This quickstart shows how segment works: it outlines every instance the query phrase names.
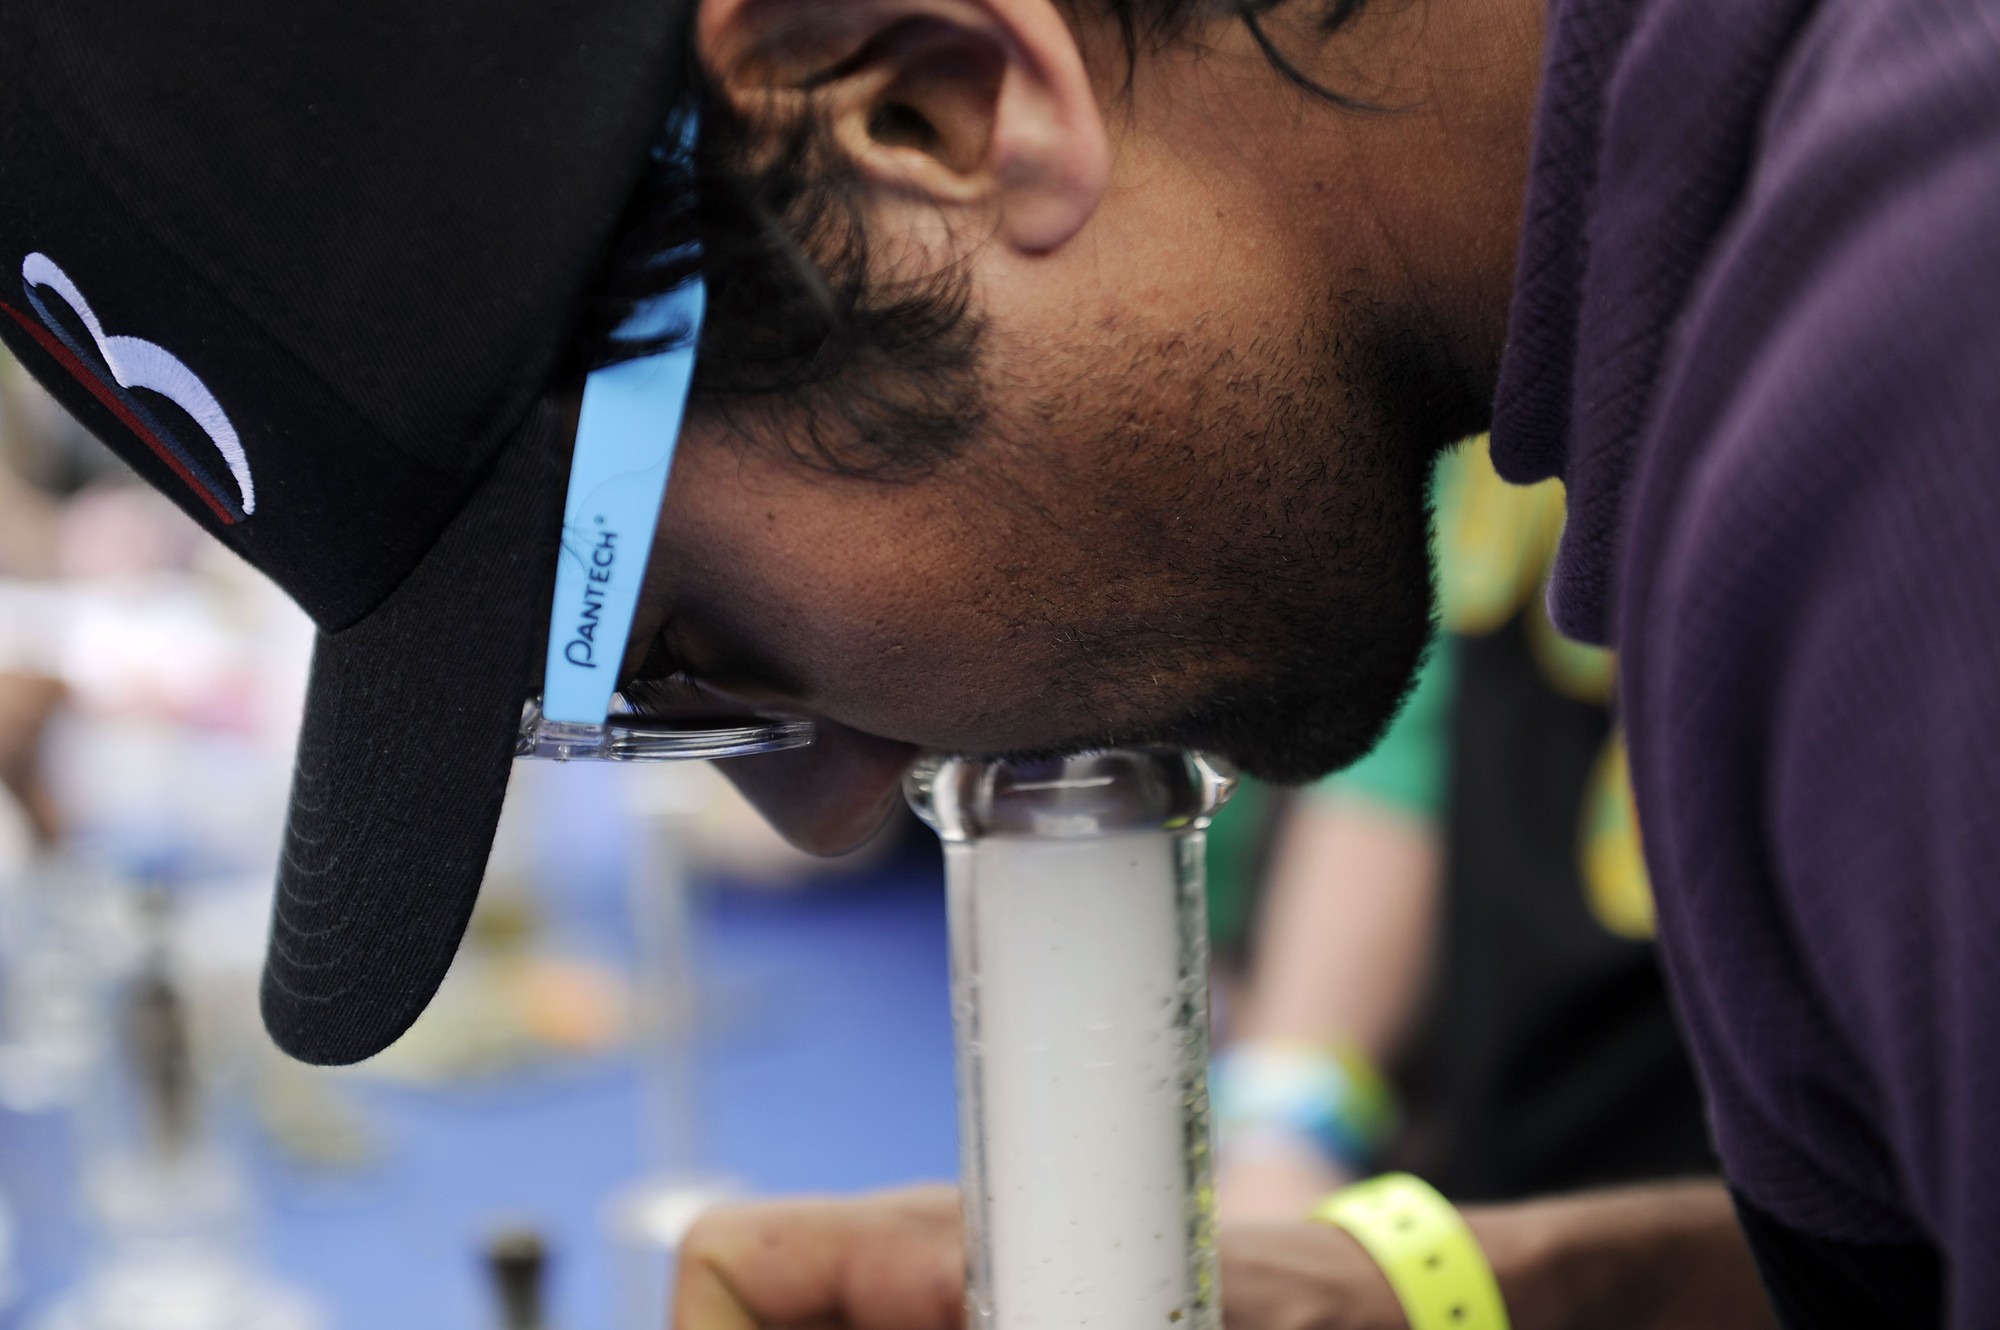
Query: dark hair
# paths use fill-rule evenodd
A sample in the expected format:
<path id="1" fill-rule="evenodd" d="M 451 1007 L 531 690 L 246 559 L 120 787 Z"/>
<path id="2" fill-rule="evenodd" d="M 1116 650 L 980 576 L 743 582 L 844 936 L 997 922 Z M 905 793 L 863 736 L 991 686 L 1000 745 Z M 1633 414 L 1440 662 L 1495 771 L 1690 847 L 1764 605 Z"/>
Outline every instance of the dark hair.
<path id="1" fill-rule="evenodd" d="M 695 94 L 680 115 L 700 117 L 693 157 L 660 151 L 625 214 L 577 344 L 587 366 L 614 363 L 649 348 L 613 336 L 637 305 L 700 273 L 708 281 L 708 315 L 701 335 L 694 392 L 698 401 L 754 428 L 756 415 L 784 399 L 787 443 L 803 462 L 839 473 L 897 480 L 922 475 L 950 453 L 982 418 L 975 360 L 982 326 L 962 273 L 949 269 L 919 283 L 882 283 L 872 268 L 861 195 L 848 162 L 809 109 L 783 124 L 752 123 L 721 96 L 697 59 L 687 74 Z M 1244 23 L 1275 71 L 1314 98 L 1354 111 L 1381 109 L 1316 83 L 1270 38 L 1264 19 L 1288 0 L 1069 0 L 1109 12 L 1120 28 L 1129 65 L 1206 17 L 1232 17 Z M 1360 12 L 1368 0 L 1323 0 L 1317 30 L 1328 36 Z M 685 120 L 671 127 L 664 142 L 681 142 Z"/>

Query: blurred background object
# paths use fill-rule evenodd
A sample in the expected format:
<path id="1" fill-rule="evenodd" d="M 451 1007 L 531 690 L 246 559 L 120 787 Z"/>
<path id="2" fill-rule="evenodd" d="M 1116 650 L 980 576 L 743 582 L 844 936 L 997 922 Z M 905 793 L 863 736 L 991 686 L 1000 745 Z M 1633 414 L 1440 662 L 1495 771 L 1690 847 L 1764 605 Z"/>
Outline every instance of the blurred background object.
<path id="1" fill-rule="evenodd" d="M 106 967 L 97 1050 L 75 1112 L 79 1181 L 89 1235 L 85 1267 L 66 1293 L 33 1323 L 42 1330 L 220 1330 L 223 1326 L 267 1330 L 315 1330 L 322 1323 L 313 1301 L 266 1274 L 255 1250 L 252 1203 L 223 1122 L 230 1050 L 225 1028 L 202 1018 L 198 974 L 201 964 L 176 926 L 174 896 L 152 891 L 134 898 L 133 950 L 126 964 Z"/>
<path id="2" fill-rule="evenodd" d="M 55 808 L 45 784 L 39 758 L 44 731 L 64 692 L 60 682 L 46 675 L 20 672 L 0 673 L 0 785 L 9 797 L 0 828 L 0 864 L 20 866 L 40 847 L 55 841 L 58 832 Z"/>
<path id="3" fill-rule="evenodd" d="M 549 1330 L 544 1310 L 548 1257 L 546 1246 L 539 1233 L 531 1229 L 515 1229 L 496 1234 L 487 1246 L 487 1261 L 500 1311 L 500 1330 Z"/>
<path id="4" fill-rule="evenodd" d="M 474 926 L 437 1004 L 402 1041 L 369 1064 L 335 1073 L 283 1060 L 262 1033 L 255 996 L 311 632 L 302 615 L 119 469 L 12 367 L 0 364 L 0 1307 L 0 1325 L 206 1330 L 210 1327 L 661 1326 L 672 1244 L 716 1193 L 852 1189 L 956 1171 L 943 905 L 935 846 L 911 819 L 848 859 L 816 861 L 786 849 L 713 772 L 519 766 Z"/>

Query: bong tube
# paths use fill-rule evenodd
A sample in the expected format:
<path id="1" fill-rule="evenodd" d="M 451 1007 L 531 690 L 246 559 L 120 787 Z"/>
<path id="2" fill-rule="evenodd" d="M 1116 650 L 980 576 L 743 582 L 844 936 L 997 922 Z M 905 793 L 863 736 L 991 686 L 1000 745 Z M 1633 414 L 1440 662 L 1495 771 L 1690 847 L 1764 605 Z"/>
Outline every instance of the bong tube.
<path id="1" fill-rule="evenodd" d="M 1216 1330 L 1220 1326 L 1210 1169 L 1204 831 L 1232 780 L 1199 755 L 1141 748 L 1029 764 L 934 758 L 913 772 L 906 789 L 913 807 L 941 835 L 946 851 L 971 1330 Z"/>

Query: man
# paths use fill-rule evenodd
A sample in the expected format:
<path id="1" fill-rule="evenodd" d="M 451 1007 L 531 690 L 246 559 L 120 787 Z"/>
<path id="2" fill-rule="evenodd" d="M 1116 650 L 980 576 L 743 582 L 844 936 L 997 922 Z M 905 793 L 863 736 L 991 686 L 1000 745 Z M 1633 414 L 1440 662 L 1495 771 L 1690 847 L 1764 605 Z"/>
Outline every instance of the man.
<path id="1" fill-rule="evenodd" d="M 1728 1169 L 1771 1290 L 1794 1325 L 2000 1320 L 2000 1159 L 1991 1037 L 1995 755 L 1996 449 L 2000 45 L 1980 0 L 1641 0 L 1402 4 L 1260 0 L 716 0 L 564 6 L 228 6 L 167 24 L 106 4 L 48 0 L 0 16 L 0 240 L 23 276 L 0 327 L 29 365 L 206 525 L 280 579 L 323 625 L 265 988 L 266 1018 L 288 1048 L 330 1062 L 372 1053 L 420 1010 L 457 941 L 513 748 L 604 751 L 601 657 L 822 721 L 814 749 L 742 762 L 737 778 L 803 841 L 834 848 L 872 824 L 917 746 L 1010 753 L 1142 739 L 1203 745 L 1279 780 L 1314 776 L 1362 753 L 1392 710 L 1428 633 L 1423 487 L 1436 450 L 1492 419 L 1496 460 L 1512 479 L 1565 476 L 1572 512 L 1551 592 L 1558 627 L 1620 648 L 1633 764 L 1665 949 Z M 955 1316 L 948 1203 L 933 1196 L 724 1219 L 694 1245 L 682 1322 L 933 1326 Z M 695 393 L 634 628 L 590 595 L 595 571 L 623 598 L 642 531 L 604 509 L 660 459 L 617 470 L 619 404 L 671 393 L 701 309 L 682 280 L 701 269 L 709 296 Z M 1224 1279 L 1235 1324 L 1336 1323 L 1356 1307 L 1358 1250 L 1332 1229 L 1243 1234 Z M 1612 1293 L 1595 1322 L 1629 1324 L 1714 1288 L 1669 1255 L 1636 1285 L 1557 1262 L 1564 1293 Z M 1496 1268 L 1552 1251 L 1543 1225 L 1481 1233 Z M 545 615 L 563 461 L 572 434 L 570 548 Z M 1563 1223 L 1603 1245 L 1632 1235 L 1616 1205 Z M 1530 1279 L 1507 1295 L 1522 1325 L 1553 1314 Z M 554 710 L 517 714 L 540 676 Z"/>

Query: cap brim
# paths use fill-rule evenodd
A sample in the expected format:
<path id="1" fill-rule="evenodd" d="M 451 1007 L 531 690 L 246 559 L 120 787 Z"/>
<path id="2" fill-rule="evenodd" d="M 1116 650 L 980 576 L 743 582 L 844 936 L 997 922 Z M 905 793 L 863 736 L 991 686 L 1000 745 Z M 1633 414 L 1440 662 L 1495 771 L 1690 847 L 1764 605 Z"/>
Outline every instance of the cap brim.
<path id="1" fill-rule="evenodd" d="M 566 465 L 578 398 L 571 392 L 540 402 L 506 446 L 491 472 L 412 574 L 368 616 L 341 632 L 318 638 L 299 746 L 261 999 L 264 1020 L 277 1045 L 302 1062 L 348 1064 L 378 1053 L 416 1021 L 451 964 L 476 899 L 505 795 L 524 700 L 538 690 L 563 506 Z"/>

